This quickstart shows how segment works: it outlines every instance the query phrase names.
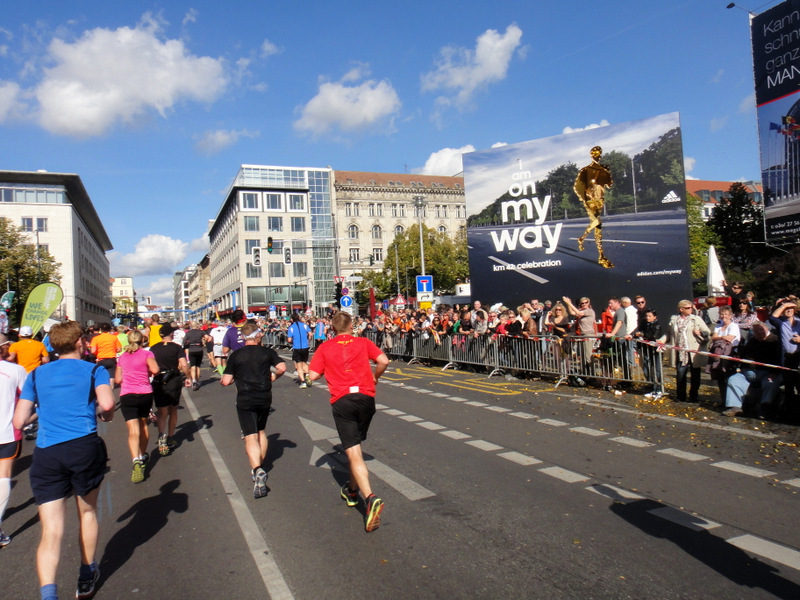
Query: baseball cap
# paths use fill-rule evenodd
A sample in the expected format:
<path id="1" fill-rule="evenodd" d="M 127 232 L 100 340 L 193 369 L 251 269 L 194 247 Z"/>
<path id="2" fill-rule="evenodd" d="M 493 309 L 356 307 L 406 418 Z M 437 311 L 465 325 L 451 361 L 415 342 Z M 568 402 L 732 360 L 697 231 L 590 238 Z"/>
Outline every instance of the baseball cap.
<path id="1" fill-rule="evenodd" d="M 32 328 L 29 326 L 22 326 L 19 331 L 19 336 L 22 337 L 30 337 L 33 335 Z"/>
<path id="2" fill-rule="evenodd" d="M 165 337 L 173 334 L 176 329 L 174 328 L 169 324 L 165 324 L 160 326 L 160 336 Z"/>

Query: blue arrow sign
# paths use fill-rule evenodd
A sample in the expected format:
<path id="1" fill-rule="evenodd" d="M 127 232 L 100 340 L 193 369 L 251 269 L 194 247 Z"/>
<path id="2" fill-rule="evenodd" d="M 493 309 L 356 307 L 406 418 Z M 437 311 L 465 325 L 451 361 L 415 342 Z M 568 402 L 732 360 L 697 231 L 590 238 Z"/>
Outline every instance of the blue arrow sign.
<path id="1" fill-rule="evenodd" d="M 428 275 L 416 275 L 417 293 L 433 292 L 433 283 L 432 276 Z"/>
<path id="2" fill-rule="evenodd" d="M 352 297 L 348 296 L 343 296 L 340 300 L 340 306 L 343 308 L 347 308 L 353 305 L 353 301 Z"/>

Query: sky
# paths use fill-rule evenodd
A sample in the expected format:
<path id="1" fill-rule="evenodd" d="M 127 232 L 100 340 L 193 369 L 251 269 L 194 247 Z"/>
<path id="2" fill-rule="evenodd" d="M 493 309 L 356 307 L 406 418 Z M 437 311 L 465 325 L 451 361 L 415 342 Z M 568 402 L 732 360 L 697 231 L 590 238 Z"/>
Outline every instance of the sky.
<path id="1" fill-rule="evenodd" d="M 680 113 L 687 178 L 727 181 L 760 179 L 748 11 L 762 12 L 779 1 L 726 9 L 729 0 L 691 0 L 655 3 L 632 0 L 537 2 L 510 0 L 500 3 L 470 0 L 454 3 L 411 0 L 389 9 L 373 2 L 262 1 L 78 2 L 33 1 L 6 3 L 0 23 L 0 170 L 44 171 L 79 174 L 115 249 L 108 254 L 112 276 L 133 276 L 137 293 L 151 295 L 156 303 L 171 303 L 173 273 L 202 258 L 208 247 L 206 232 L 241 164 L 331 168 L 341 170 L 452 175 L 461 171 L 461 153 L 676 112 Z"/>

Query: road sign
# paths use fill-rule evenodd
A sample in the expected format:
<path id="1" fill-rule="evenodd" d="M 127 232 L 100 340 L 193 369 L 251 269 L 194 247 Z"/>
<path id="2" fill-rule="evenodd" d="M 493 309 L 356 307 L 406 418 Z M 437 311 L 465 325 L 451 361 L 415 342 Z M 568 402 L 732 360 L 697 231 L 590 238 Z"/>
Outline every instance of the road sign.
<path id="1" fill-rule="evenodd" d="M 404 297 L 401 295 L 399 293 L 395 300 L 395 305 L 401 305 L 399 306 L 405 305 L 406 302 Z"/>
<path id="2" fill-rule="evenodd" d="M 431 275 L 416 275 L 417 292 L 420 293 L 429 292 L 433 293 L 433 281 Z"/>
<path id="3" fill-rule="evenodd" d="M 349 288 L 343 287 L 341 291 L 341 292 L 343 296 L 348 296 L 349 294 Z"/>
<path id="4" fill-rule="evenodd" d="M 433 292 L 418 292 L 417 297 L 417 301 L 420 302 L 433 302 L 434 294 Z"/>
<path id="5" fill-rule="evenodd" d="M 343 308 L 348 308 L 352 306 L 353 302 L 353 301 L 352 297 L 348 296 L 343 296 L 340 300 L 340 306 Z"/>

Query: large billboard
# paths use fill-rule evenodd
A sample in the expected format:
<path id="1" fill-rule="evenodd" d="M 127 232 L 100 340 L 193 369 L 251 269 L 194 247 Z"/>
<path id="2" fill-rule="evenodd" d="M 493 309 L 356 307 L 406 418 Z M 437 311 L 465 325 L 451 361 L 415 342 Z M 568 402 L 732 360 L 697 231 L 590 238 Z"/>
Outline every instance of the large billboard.
<path id="1" fill-rule="evenodd" d="M 644 295 L 663 320 L 676 311 L 677 300 L 691 296 L 691 279 L 688 248 L 682 142 L 678 113 L 672 113 L 648 119 L 608 126 L 469 153 L 463 155 L 472 297 L 490 305 L 499 301 L 512 308 L 534 299 L 555 301 L 566 295 L 573 299 L 588 295 L 598 316 L 611 296 Z"/>
<path id="2" fill-rule="evenodd" d="M 795 243 L 800 239 L 800 0 L 788 0 L 750 19 L 760 151 L 767 241 L 778 244 Z"/>

